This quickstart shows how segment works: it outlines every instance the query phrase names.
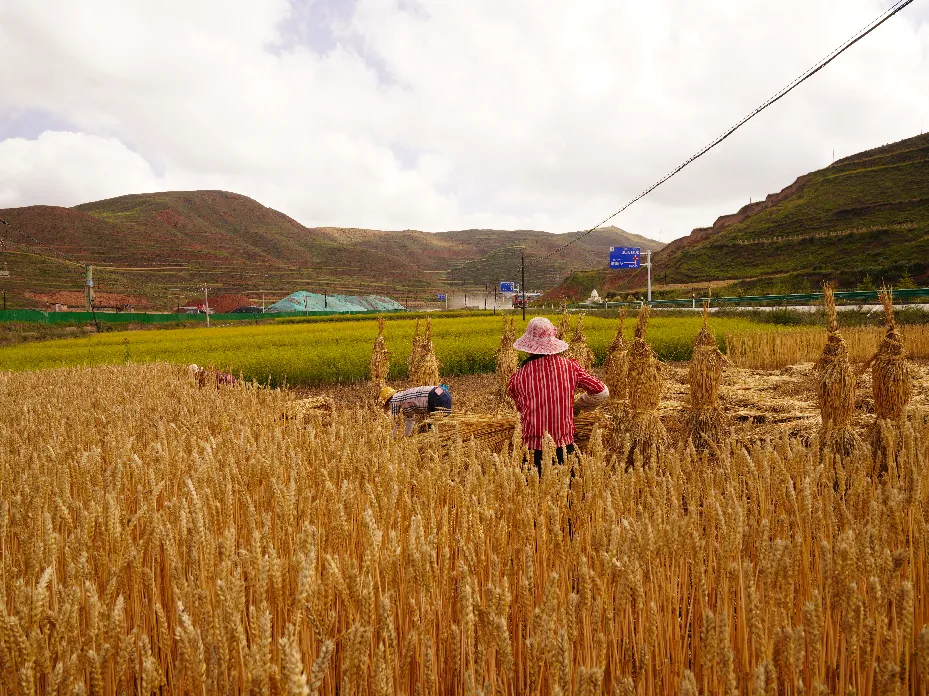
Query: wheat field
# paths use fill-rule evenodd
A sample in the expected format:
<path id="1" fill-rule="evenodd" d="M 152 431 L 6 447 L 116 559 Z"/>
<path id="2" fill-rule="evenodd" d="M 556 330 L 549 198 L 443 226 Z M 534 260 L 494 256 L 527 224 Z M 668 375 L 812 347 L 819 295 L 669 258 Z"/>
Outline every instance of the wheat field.
<path id="1" fill-rule="evenodd" d="M 727 334 L 725 340 L 727 357 L 737 366 L 747 368 L 776 369 L 804 362 L 814 362 L 821 353 L 826 343 L 826 333 L 809 329 L 799 329 L 779 332 L 751 331 Z M 848 345 L 850 359 L 854 362 L 865 362 L 875 353 L 885 333 L 883 327 L 843 327 L 842 332 Z M 924 360 L 929 359 L 929 325 L 909 325 L 901 329 L 910 357 Z"/>
<path id="2" fill-rule="evenodd" d="M 522 467 L 519 451 L 493 454 L 466 443 L 441 449 L 437 433 L 394 441 L 380 412 L 336 405 L 331 413 L 284 419 L 290 393 L 243 384 L 224 389 L 198 389 L 182 369 L 162 363 L 0 374 L 0 694 L 109 693 L 438 694 L 929 694 L 929 534 L 929 424 L 923 413 L 909 419 L 899 453 L 880 482 L 865 458 L 838 468 L 813 439 L 733 437 L 712 456 L 673 446 L 657 468 L 623 469 L 596 433 L 576 463 L 573 483 L 565 468 L 545 467 L 541 481 Z"/>

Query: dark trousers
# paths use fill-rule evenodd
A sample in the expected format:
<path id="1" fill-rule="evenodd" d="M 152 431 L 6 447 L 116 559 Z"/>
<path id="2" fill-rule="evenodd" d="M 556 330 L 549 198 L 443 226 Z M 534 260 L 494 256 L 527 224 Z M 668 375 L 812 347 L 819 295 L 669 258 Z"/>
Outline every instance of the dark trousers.
<path id="1" fill-rule="evenodd" d="M 428 393 L 427 400 L 427 409 L 428 413 L 432 413 L 438 410 L 452 411 L 452 398 L 449 391 L 440 387 L 437 387 Z"/>
<path id="2" fill-rule="evenodd" d="M 556 448 L 555 452 L 556 460 L 559 465 L 564 465 L 566 455 L 575 453 L 575 445 L 572 443 L 565 446 Z M 527 460 L 530 456 L 533 464 L 537 470 L 540 478 L 542 474 L 543 451 L 530 449 L 527 454 Z"/>

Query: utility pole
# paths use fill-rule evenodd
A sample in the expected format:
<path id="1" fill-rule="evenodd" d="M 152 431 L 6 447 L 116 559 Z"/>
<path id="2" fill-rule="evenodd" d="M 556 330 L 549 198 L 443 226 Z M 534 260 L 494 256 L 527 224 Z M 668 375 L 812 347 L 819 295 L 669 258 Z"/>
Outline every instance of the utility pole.
<path id="1" fill-rule="evenodd" d="M 521 284 L 520 288 L 522 296 L 522 319 L 525 323 L 526 307 L 525 277 L 525 266 L 524 251 L 521 251 Z"/>
<path id="2" fill-rule="evenodd" d="M 497 285 L 495 282 L 494 289 L 494 296 L 493 311 L 494 316 L 495 314 L 496 307 L 497 301 Z"/>
<path id="3" fill-rule="evenodd" d="M 650 304 L 652 299 L 651 278 L 651 270 L 652 266 L 651 259 L 651 250 L 646 249 L 646 254 L 647 279 L 647 300 Z"/>
<path id="4" fill-rule="evenodd" d="M 208 288 L 205 283 L 203 287 L 204 293 L 204 300 L 205 298 L 204 306 L 206 317 L 206 325 L 208 329 L 210 326 L 209 308 L 208 299 Z"/>
<path id="5" fill-rule="evenodd" d="M 308 297 L 305 293 L 304 299 L 305 309 L 305 316 L 308 316 Z"/>
<path id="6" fill-rule="evenodd" d="M 92 311 L 93 301 L 93 267 L 87 264 L 86 269 L 85 294 L 85 305 L 87 311 Z"/>
<path id="7" fill-rule="evenodd" d="M 261 293 L 262 301 L 262 313 L 264 313 L 265 309 L 265 293 L 263 292 Z"/>
<path id="8" fill-rule="evenodd" d="M 488 294 L 487 283 L 485 283 L 485 290 L 484 305 L 484 309 L 486 312 L 487 304 L 487 296 Z"/>

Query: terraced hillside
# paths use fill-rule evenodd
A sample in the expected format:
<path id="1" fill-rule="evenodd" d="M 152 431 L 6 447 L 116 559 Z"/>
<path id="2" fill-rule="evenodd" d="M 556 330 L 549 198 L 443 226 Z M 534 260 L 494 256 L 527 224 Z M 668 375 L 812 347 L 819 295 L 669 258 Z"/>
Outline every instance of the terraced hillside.
<path id="1" fill-rule="evenodd" d="M 729 281 L 731 291 L 758 292 L 798 292 L 815 286 L 823 279 L 835 279 L 843 287 L 854 287 L 863 283 L 896 282 L 907 274 L 917 282 L 929 282 L 929 133 L 844 158 L 823 169 L 800 177 L 785 189 L 730 215 L 720 217 L 712 227 L 696 229 L 690 235 L 674 241 L 654 256 L 653 283 L 702 285 L 710 282 Z M 592 288 L 621 291 L 645 286 L 645 270 L 637 273 L 600 271 L 574 274 L 552 294 L 580 295 Z"/>

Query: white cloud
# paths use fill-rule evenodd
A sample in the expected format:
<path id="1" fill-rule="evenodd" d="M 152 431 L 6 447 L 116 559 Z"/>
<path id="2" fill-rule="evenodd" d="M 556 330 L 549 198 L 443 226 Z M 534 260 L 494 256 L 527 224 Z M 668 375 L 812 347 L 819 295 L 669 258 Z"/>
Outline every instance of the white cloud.
<path id="1" fill-rule="evenodd" d="M 590 227 L 684 159 L 878 14 L 887 0 L 786 0 L 780 3 L 741 3 L 734 0 L 558 3 L 553 0 L 470 0 L 464 3 L 418 0 L 294 0 L 301 25 L 294 27 L 287 0 L 226 0 L 221 11 L 209 0 L 167 0 L 157 4 L 116 1 L 6 0 L 0 8 L 0 64 L 14 67 L 0 74 L 0 129 L 4 112 L 35 113 L 69 125 L 75 133 L 49 131 L 0 141 L 0 205 L 70 204 L 138 191 L 189 188 L 223 188 L 243 193 L 293 216 L 305 224 L 433 229 L 530 227 L 565 231 Z M 796 176 L 848 154 L 915 134 L 929 123 L 929 14 L 907 9 L 738 133 L 613 222 L 631 231 L 670 240 L 790 183 Z M 313 35 L 323 54 L 294 37 Z"/>

